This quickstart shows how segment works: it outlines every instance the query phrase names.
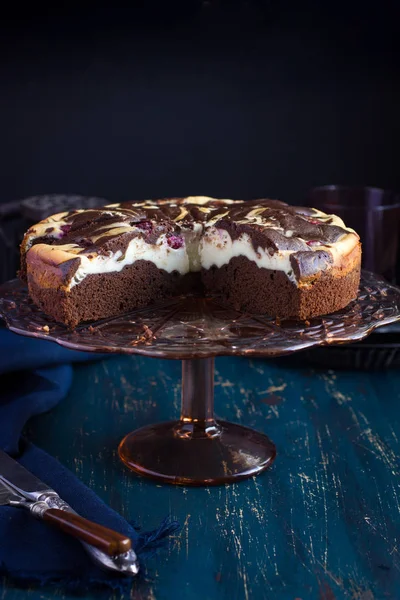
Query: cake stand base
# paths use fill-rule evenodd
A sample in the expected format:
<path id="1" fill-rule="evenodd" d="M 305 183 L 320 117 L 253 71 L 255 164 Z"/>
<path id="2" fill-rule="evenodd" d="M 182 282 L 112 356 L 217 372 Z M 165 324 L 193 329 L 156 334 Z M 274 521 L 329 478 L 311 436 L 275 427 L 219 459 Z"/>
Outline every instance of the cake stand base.
<path id="1" fill-rule="evenodd" d="M 240 480 L 258 474 L 271 465 L 276 455 L 275 445 L 265 435 L 243 426 L 223 421 L 215 420 L 213 406 L 214 358 L 182 361 L 182 407 L 180 420 L 143 427 L 127 435 L 119 445 L 119 455 L 124 464 L 137 473 L 169 483 L 194 486 L 222 484 Z"/>
<path id="2" fill-rule="evenodd" d="M 221 484 L 236 481 L 256 475 L 271 465 L 276 455 L 275 445 L 264 435 L 245 427 L 224 421 L 217 421 L 218 432 L 214 435 L 200 435 L 187 438 L 180 435 L 181 421 L 172 421 L 142 428 L 126 436 L 119 446 L 119 455 L 124 464 L 137 473 L 169 483 L 196 486 Z"/>

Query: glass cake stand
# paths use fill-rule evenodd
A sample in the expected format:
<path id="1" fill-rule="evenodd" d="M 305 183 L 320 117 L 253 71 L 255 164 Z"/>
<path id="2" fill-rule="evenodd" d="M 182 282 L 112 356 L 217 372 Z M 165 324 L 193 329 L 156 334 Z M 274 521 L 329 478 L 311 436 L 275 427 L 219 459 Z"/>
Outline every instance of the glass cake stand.
<path id="1" fill-rule="evenodd" d="M 363 272 L 358 298 L 346 309 L 331 315 L 304 322 L 277 319 L 241 313 L 223 306 L 210 298 L 178 297 L 120 317 L 82 326 L 72 331 L 48 318 L 30 301 L 26 288 L 17 279 L 0 286 L 0 313 L 10 330 L 22 335 L 50 340 L 70 349 L 103 353 L 140 354 L 151 357 L 182 360 L 182 406 L 179 420 L 142 427 L 127 435 L 119 445 L 119 457 L 132 471 L 169 483 L 188 485 L 206 485 L 232 482 L 258 474 L 272 464 L 276 455 L 275 445 L 268 437 L 244 426 L 214 419 L 214 357 L 222 355 L 257 357 L 275 357 L 319 345 L 337 344 L 361 340 L 378 327 L 400 320 L 400 290 L 371 273 Z"/>

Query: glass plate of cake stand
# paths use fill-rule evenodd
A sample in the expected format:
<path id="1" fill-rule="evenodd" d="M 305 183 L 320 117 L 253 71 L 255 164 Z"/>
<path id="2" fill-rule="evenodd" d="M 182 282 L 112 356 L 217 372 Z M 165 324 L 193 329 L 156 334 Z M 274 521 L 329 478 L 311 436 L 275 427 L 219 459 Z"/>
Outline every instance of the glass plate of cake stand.
<path id="1" fill-rule="evenodd" d="M 140 354 L 145 356 L 182 361 L 182 401 L 181 414 L 178 420 L 142 427 L 127 435 L 119 444 L 119 456 L 128 467 L 139 474 L 169 483 L 187 485 L 207 485 L 233 482 L 258 474 L 271 465 L 276 455 L 275 444 L 265 435 L 241 425 L 214 419 L 214 358 L 220 355 L 274 358 L 316 346 L 345 343 L 362 340 L 376 328 L 400 320 L 400 288 L 392 286 L 373 274 L 363 272 L 358 298 L 345 309 L 334 314 L 304 322 L 277 319 L 241 313 L 209 298 L 177 297 L 120 317 L 83 325 L 72 331 L 48 318 L 30 301 L 26 288 L 21 282 L 14 280 L 0 286 L 0 313 L 10 330 L 22 335 L 50 340 L 70 349 L 101 353 Z"/>

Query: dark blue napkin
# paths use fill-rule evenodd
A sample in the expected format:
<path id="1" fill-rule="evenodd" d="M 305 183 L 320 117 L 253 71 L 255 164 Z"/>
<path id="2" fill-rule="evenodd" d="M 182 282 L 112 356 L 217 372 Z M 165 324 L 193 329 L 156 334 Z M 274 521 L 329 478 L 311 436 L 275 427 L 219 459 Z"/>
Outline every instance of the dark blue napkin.
<path id="1" fill-rule="evenodd" d="M 65 349 L 53 343 L 21 337 L 0 326 L 0 447 L 18 459 L 28 469 L 55 490 L 81 515 L 129 536 L 143 568 L 143 559 L 161 545 L 168 535 L 176 530 L 177 524 L 167 519 L 162 523 L 157 531 L 139 534 L 132 525 L 106 505 L 88 488 L 56 460 L 21 437 L 21 431 L 30 417 L 48 411 L 65 397 L 70 387 L 73 374 L 71 363 L 92 360 L 98 356 Z M 132 584 L 132 579 L 103 571 L 93 564 L 77 541 L 36 519 L 23 510 L 0 505 L 0 572 L 18 582 L 35 582 L 41 585 L 54 583 L 81 593 L 93 587 L 103 586 L 122 591 L 128 590 Z"/>

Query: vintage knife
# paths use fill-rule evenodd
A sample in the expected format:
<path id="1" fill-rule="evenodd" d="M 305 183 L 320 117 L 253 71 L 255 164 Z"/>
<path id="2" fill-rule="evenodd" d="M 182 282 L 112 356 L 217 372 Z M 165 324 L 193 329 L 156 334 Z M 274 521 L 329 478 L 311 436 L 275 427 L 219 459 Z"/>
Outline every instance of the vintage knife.
<path id="1" fill-rule="evenodd" d="M 137 558 L 131 547 L 131 539 L 119 533 L 90 521 L 80 516 L 50 488 L 0 449 L 0 505 L 8 505 L 27 509 L 35 516 L 57 527 L 76 538 L 81 542 L 92 559 L 100 566 L 107 569 L 130 575 L 136 575 L 139 570 Z"/>

